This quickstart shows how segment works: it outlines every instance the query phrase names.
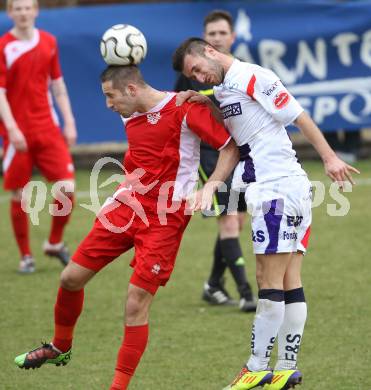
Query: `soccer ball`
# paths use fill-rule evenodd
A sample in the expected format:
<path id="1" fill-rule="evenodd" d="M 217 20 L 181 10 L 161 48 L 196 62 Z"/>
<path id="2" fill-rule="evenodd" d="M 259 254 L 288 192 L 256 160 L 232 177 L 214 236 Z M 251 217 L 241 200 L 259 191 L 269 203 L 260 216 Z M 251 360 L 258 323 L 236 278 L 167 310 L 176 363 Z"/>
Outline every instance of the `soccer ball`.
<path id="1" fill-rule="evenodd" d="M 100 48 L 101 54 L 105 62 L 109 65 L 127 65 L 138 64 L 145 58 L 147 51 L 147 43 L 145 37 L 142 32 L 135 27 L 127 24 L 117 24 L 108 29 L 103 35 L 100 44 Z"/>

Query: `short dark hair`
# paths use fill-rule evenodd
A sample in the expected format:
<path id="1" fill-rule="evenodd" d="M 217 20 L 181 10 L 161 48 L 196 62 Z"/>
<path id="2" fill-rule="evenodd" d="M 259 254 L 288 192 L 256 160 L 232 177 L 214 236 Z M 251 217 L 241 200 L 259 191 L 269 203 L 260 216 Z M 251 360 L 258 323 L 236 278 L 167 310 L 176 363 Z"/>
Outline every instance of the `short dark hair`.
<path id="1" fill-rule="evenodd" d="M 100 78 L 102 83 L 108 81 L 112 81 L 113 88 L 118 89 L 123 92 L 124 88 L 131 82 L 143 86 L 147 85 L 146 84 L 140 71 L 138 67 L 134 65 L 128 65 L 122 66 L 110 65 L 102 72 Z"/>
<path id="2" fill-rule="evenodd" d="M 221 20 L 225 20 L 228 24 L 229 25 L 232 32 L 234 31 L 233 19 L 230 13 L 226 11 L 222 10 L 214 10 L 205 16 L 204 20 L 204 24 L 203 22 L 204 29 L 206 29 L 207 24 Z"/>
<path id="3" fill-rule="evenodd" d="M 173 55 L 173 68 L 175 71 L 182 72 L 184 65 L 184 60 L 185 56 L 189 54 L 196 53 L 204 56 L 205 46 L 212 46 L 203 39 L 199 38 L 192 37 L 184 41 L 175 51 Z"/>

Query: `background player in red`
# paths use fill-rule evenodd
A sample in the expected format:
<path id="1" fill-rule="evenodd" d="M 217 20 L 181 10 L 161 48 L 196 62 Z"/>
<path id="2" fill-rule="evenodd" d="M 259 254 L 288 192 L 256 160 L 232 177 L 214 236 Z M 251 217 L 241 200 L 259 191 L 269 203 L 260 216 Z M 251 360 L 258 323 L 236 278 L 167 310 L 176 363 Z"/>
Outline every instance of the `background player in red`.
<path id="1" fill-rule="evenodd" d="M 121 114 L 125 124 L 129 148 L 125 155 L 124 163 L 126 178 L 112 197 L 107 200 L 90 232 L 80 245 L 62 274 L 55 310 L 55 331 L 52 343 L 43 345 L 35 350 L 16 357 L 15 362 L 20 368 L 36 368 L 45 363 L 66 364 L 70 359 L 73 331 L 83 306 L 85 284 L 98 272 L 121 254 L 134 247 L 135 253 L 131 265 L 134 269 L 129 285 L 126 301 L 124 339 L 118 354 L 115 374 L 110 390 L 126 389 L 147 345 L 149 310 L 154 296 L 159 286 L 166 284 L 172 272 L 182 236 L 191 215 L 186 209 L 186 199 L 197 185 L 200 148 L 200 138 L 220 151 L 218 164 L 209 181 L 221 184 L 236 164 L 239 156 L 234 142 L 221 124 L 214 119 L 210 110 L 206 105 L 186 103 L 181 106 L 175 104 L 176 94 L 156 90 L 145 83 L 137 66 L 110 66 L 101 75 L 102 86 L 108 108 Z"/>
<path id="2" fill-rule="evenodd" d="M 76 129 L 68 95 L 59 64 L 57 42 L 55 37 L 44 31 L 35 28 L 35 20 L 38 15 L 38 0 L 7 0 L 7 13 L 14 23 L 14 27 L 0 38 L 0 113 L 2 120 L 0 124 L 0 133 L 4 141 L 4 156 L 3 160 L 4 188 L 12 192 L 11 199 L 11 220 L 15 236 L 21 255 L 19 271 L 23 273 L 34 272 L 35 265 L 30 248 L 28 218 L 21 206 L 22 190 L 30 180 L 35 165 L 49 182 L 57 182 L 58 189 L 54 202 L 54 210 L 50 235 L 43 248 L 46 254 L 57 257 L 65 266 L 70 258 L 62 239 L 63 231 L 70 217 L 74 187 L 73 164 L 67 145 L 72 146 L 76 140 Z M 49 91 L 49 85 L 64 119 L 64 131 L 62 136 Z"/>

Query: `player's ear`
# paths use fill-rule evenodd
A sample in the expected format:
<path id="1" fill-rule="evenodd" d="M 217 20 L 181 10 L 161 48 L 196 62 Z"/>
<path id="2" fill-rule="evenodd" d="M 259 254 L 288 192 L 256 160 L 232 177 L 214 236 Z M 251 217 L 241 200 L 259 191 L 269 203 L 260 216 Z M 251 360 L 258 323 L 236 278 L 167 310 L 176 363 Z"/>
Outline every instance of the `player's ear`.
<path id="1" fill-rule="evenodd" d="M 208 54 L 212 56 L 215 54 L 216 50 L 210 45 L 206 45 L 205 48 L 205 54 Z"/>
<path id="2" fill-rule="evenodd" d="M 137 86 L 134 84 L 129 83 L 126 88 L 126 90 L 127 94 L 131 97 L 135 97 L 136 95 L 137 90 Z"/>

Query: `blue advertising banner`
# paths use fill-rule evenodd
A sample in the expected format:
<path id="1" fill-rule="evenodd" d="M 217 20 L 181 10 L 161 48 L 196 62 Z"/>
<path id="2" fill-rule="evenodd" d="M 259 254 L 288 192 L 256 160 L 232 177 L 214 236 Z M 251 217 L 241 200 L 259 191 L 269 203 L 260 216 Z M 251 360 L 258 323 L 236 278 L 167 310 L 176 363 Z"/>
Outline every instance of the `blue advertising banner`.
<path id="1" fill-rule="evenodd" d="M 267 13 L 267 6 L 263 4 L 256 4 L 252 7 L 237 6 L 232 8 L 236 18 L 235 30 L 237 34 L 237 44 L 233 54 L 249 62 L 255 62 L 276 72 L 283 82 L 300 102 L 311 114 L 313 118 L 323 130 L 354 129 L 371 126 L 371 2 L 328 3 L 308 2 L 272 5 Z"/>
<path id="2" fill-rule="evenodd" d="M 106 29 L 115 24 L 126 23 L 136 26 L 145 34 L 149 47 L 147 57 L 140 66 L 146 80 L 157 89 L 173 90 L 176 76 L 172 69 L 171 62 L 172 53 L 182 40 L 191 36 L 202 36 L 203 17 L 213 9 L 226 9 L 234 16 L 237 37 L 233 53 L 244 60 L 254 62 L 274 70 L 323 130 L 352 129 L 371 126 L 371 1 L 338 2 L 332 1 L 258 1 L 254 2 L 234 1 L 201 2 L 134 4 L 41 10 L 36 26 L 56 35 L 59 42 L 61 63 L 71 98 L 79 132 L 79 142 L 84 143 L 125 140 L 120 117 L 106 108 L 98 77 L 105 66 L 99 52 L 100 37 Z M 6 31 L 12 26 L 4 11 L 0 16 L 0 34 Z"/>

